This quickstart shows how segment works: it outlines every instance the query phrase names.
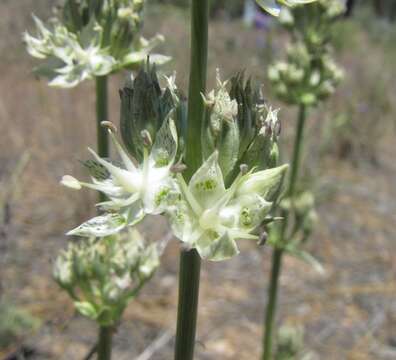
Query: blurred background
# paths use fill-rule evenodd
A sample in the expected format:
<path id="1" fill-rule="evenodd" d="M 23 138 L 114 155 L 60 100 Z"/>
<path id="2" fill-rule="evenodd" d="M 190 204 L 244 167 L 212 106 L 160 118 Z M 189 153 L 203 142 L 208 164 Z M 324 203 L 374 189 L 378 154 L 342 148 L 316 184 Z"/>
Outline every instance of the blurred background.
<path id="1" fill-rule="evenodd" d="M 326 271 L 323 276 L 295 258 L 287 258 L 281 282 L 279 323 L 301 329 L 304 334 L 304 348 L 316 359 L 396 359 L 396 146 L 396 4 L 394 0 L 350 1 L 354 6 L 336 28 L 335 57 L 345 70 L 345 79 L 331 100 L 310 113 L 306 142 L 304 178 L 310 181 L 317 197 L 319 222 L 307 248 L 322 262 Z M 1 0 L 0 7 L 0 360 L 35 359 L 82 360 L 96 340 L 96 325 L 74 314 L 72 303 L 51 278 L 51 262 L 67 242 L 64 233 L 93 214 L 96 193 L 87 191 L 76 193 L 59 186 L 59 179 L 65 174 L 84 175 L 78 160 L 89 158 L 86 148 L 95 144 L 94 86 L 89 82 L 71 90 L 53 90 L 32 75 L 33 60 L 27 54 L 21 40 L 22 31 L 33 28 L 31 13 L 47 19 L 55 0 Z M 255 359 L 259 358 L 263 315 L 271 248 L 240 241 L 241 255 L 225 263 L 203 263 L 198 331 L 197 359 Z M 285 158 L 288 153 L 295 124 L 296 110 L 276 102 L 266 81 L 266 70 L 269 63 L 283 54 L 287 36 L 275 21 L 242 0 L 212 0 L 211 10 L 209 68 L 209 88 L 213 86 L 217 66 L 225 79 L 241 68 L 261 82 L 268 101 L 281 109 Z M 130 305 L 115 339 L 115 360 L 134 359 L 159 337 L 163 340 L 160 349 L 150 359 L 172 359 L 173 333 L 176 316 L 178 259 L 179 243 L 174 239 L 166 250 L 161 268 L 136 301 Z M 145 35 L 164 34 L 166 41 L 160 50 L 174 59 L 162 70 L 168 74 L 177 70 L 177 83 L 186 93 L 189 67 L 189 23 L 188 0 L 152 0 L 147 7 L 144 30 Z M 118 124 L 119 110 L 118 90 L 124 82 L 124 76 L 112 76 L 110 90 L 111 107 L 110 120 Z M 159 218 L 141 225 L 147 237 L 154 239 L 168 235 L 166 223 Z"/>

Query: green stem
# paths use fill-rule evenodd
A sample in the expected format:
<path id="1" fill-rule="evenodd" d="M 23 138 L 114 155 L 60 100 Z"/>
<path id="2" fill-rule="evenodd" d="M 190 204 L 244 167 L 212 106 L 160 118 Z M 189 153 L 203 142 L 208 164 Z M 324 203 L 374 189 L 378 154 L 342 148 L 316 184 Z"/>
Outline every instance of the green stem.
<path id="1" fill-rule="evenodd" d="M 175 360 L 192 360 L 194 355 L 195 338 L 198 308 L 199 287 L 200 277 L 200 268 L 201 260 L 199 255 L 195 249 L 189 250 L 183 249 L 180 256 L 179 281 L 179 293 L 178 312 L 177 327 L 175 349 Z"/>
<path id="2" fill-rule="evenodd" d="M 192 0 L 191 13 L 191 46 L 189 92 L 188 103 L 188 117 L 186 160 L 187 168 L 185 176 L 187 182 L 202 163 L 201 138 L 201 134 L 204 111 L 204 106 L 201 94 L 205 92 L 206 88 L 207 59 L 208 49 L 208 34 L 209 0 Z M 201 258 L 195 249 L 188 250 L 182 249 L 180 256 L 178 313 L 175 347 L 175 360 L 192 360 L 194 355 L 199 292 L 200 272 Z"/>
<path id="3" fill-rule="evenodd" d="M 107 131 L 101 124 L 102 121 L 108 121 L 108 80 L 107 76 L 102 76 L 100 77 L 96 77 L 96 108 L 97 130 L 97 151 L 99 156 L 105 158 L 109 157 L 109 143 Z M 106 200 L 106 197 L 101 193 L 99 193 L 99 201 L 101 202 Z"/>
<path id="4" fill-rule="evenodd" d="M 110 327 L 101 326 L 99 330 L 99 338 L 97 350 L 97 355 L 98 353 L 97 359 L 100 360 L 110 360 L 111 358 L 112 345 L 113 329 Z"/>
<path id="5" fill-rule="evenodd" d="M 198 169 L 202 162 L 201 139 L 201 134 L 204 111 L 204 104 L 201 94 L 205 92 L 206 86 L 207 61 L 208 47 L 208 28 L 209 0 L 192 0 L 191 21 L 191 44 L 190 73 L 189 83 L 188 114 L 187 146 L 185 159 L 188 167 L 186 171 L 186 180 L 190 179 L 194 172 Z"/>
<path id="6" fill-rule="evenodd" d="M 265 332 L 263 342 L 263 360 L 272 360 L 273 333 L 277 304 L 279 281 L 281 270 L 283 251 L 284 253 L 283 245 L 287 241 L 286 237 L 286 233 L 289 217 L 289 212 L 285 211 L 282 214 L 283 219 L 280 231 L 280 245 L 273 250 L 272 259 L 272 267 L 270 276 L 269 293 L 268 303 L 266 308 L 265 321 Z M 291 164 L 290 177 L 286 194 L 293 203 L 293 198 L 297 181 L 300 166 L 303 141 L 303 136 L 307 112 L 307 108 L 303 105 L 300 105 L 298 117 L 297 130 L 295 136 L 293 152 L 293 156 Z"/>
<path id="7" fill-rule="evenodd" d="M 293 157 L 291 167 L 291 171 L 288 191 L 287 195 L 291 198 L 294 196 L 295 186 L 296 186 L 298 174 L 300 167 L 301 156 L 305 123 L 307 113 L 307 109 L 304 105 L 300 105 L 298 119 L 297 129 L 294 146 L 293 153 Z"/>
<path id="8" fill-rule="evenodd" d="M 281 269 L 283 250 L 279 248 L 275 248 L 273 252 L 272 261 L 272 267 L 270 277 L 269 293 L 269 297 L 266 311 L 265 324 L 265 334 L 263 346 L 264 345 L 263 360 L 267 360 L 271 359 L 272 355 L 272 343 L 273 327 L 276 310 L 277 302 L 279 279 Z"/>
<path id="9" fill-rule="evenodd" d="M 82 26 L 82 20 L 80 16 L 78 6 L 75 0 L 70 0 L 68 3 L 70 11 L 71 20 L 74 27 L 74 31 L 77 32 L 81 30 Z"/>

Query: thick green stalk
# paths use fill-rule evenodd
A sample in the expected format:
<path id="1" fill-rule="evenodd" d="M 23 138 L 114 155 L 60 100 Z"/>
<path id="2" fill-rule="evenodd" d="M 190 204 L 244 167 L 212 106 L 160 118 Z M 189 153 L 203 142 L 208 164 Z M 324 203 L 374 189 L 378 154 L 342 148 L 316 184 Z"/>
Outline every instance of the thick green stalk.
<path id="1" fill-rule="evenodd" d="M 204 114 L 204 106 L 201 94 L 205 92 L 206 86 L 207 61 L 208 45 L 208 32 L 209 0 L 192 0 L 191 11 L 191 46 L 189 92 L 188 103 L 188 121 L 186 159 L 187 169 L 185 173 L 186 180 L 189 180 L 202 163 L 201 138 L 202 123 Z M 194 355 L 199 292 L 200 272 L 200 266 L 201 260 L 199 255 L 195 249 L 188 250 L 182 249 L 180 256 L 178 312 L 175 348 L 175 360 L 192 360 Z"/>
<path id="2" fill-rule="evenodd" d="M 194 352 L 196 329 L 198 307 L 200 272 L 200 268 L 201 260 L 196 250 L 186 250 L 182 249 L 180 257 L 179 280 L 179 295 L 178 312 L 177 327 L 175 349 L 175 360 L 193 360 Z"/>
<path id="3" fill-rule="evenodd" d="M 186 163 L 188 167 L 186 171 L 186 180 L 190 179 L 194 172 L 198 169 L 202 162 L 201 139 L 202 124 L 204 113 L 204 104 L 201 94 L 205 92 L 206 87 L 207 65 L 208 43 L 208 26 L 209 0 L 192 0 L 191 21 L 191 44 L 190 71 L 189 86 L 188 109 L 187 149 L 186 150 Z"/>
<path id="4" fill-rule="evenodd" d="M 101 326 L 99 330 L 99 338 L 97 350 L 97 359 L 100 360 L 111 360 L 112 344 L 113 330 L 111 327 L 107 327 Z"/>
<path id="5" fill-rule="evenodd" d="M 108 121 L 108 88 L 107 84 L 108 80 L 107 76 L 103 76 L 101 77 L 96 77 L 96 102 L 97 136 L 97 151 L 99 156 L 105 158 L 109 157 L 109 142 L 107 130 L 101 124 L 102 121 Z M 101 193 L 99 193 L 99 201 L 105 201 L 106 197 Z"/>
<path id="6" fill-rule="evenodd" d="M 272 256 L 272 266 L 270 275 L 269 294 L 265 317 L 265 332 L 263 342 L 263 360 L 272 360 L 273 333 L 277 304 L 279 281 L 281 271 L 283 251 L 282 245 L 287 241 L 286 236 L 286 232 L 288 224 L 288 212 L 283 212 L 282 214 L 283 220 L 280 231 L 280 247 L 274 248 Z M 293 201 L 294 194 L 300 166 L 303 141 L 303 136 L 307 112 L 307 108 L 303 105 L 300 105 L 298 117 L 297 130 L 295 136 L 293 152 L 293 156 L 291 164 L 290 176 L 286 195 Z"/>

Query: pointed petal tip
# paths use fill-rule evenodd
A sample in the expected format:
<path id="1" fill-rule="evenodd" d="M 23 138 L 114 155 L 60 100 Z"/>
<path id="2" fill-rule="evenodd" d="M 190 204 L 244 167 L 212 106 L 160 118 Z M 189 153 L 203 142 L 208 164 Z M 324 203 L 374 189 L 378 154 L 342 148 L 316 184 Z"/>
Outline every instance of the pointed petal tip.
<path id="1" fill-rule="evenodd" d="M 77 190 L 80 190 L 82 187 L 79 181 L 75 178 L 69 175 L 64 175 L 66 176 L 63 176 L 60 182 L 60 184 L 69 188 Z"/>

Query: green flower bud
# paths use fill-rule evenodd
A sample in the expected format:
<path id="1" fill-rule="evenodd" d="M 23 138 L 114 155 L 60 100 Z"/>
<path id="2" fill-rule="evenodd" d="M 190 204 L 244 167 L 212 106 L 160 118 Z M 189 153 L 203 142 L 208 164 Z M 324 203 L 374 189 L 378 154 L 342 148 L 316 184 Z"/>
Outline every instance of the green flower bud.
<path id="1" fill-rule="evenodd" d="M 120 92 L 121 101 L 120 118 L 120 130 L 123 141 L 129 153 L 140 162 L 143 158 L 143 151 L 145 143 L 145 138 L 141 136 L 142 132 L 146 133 L 150 135 L 151 143 L 155 142 L 157 133 L 172 111 L 174 115 L 176 125 L 179 134 L 183 133 L 186 120 L 184 108 L 186 104 L 180 100 L 180 94 L 175 85 L 173 79 L 168 79 L 168 87 L 161 89 L 157 75 L 155 66 L 151 66 L 148 62 L 147 67 L 139 72 L 135 79 L 128 79 L 124 87 Z"/>
<path id="2" fill-rule="evenodd" d="M 64 252 L 57 258 L 54 264 L 53 274 L 54 278 L 62 288 L 68 289 L 72 287 L 74 283 L 74 276 L 72 266 L 72 262 L 68 253 Z"/>

